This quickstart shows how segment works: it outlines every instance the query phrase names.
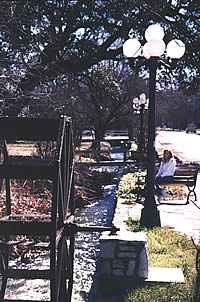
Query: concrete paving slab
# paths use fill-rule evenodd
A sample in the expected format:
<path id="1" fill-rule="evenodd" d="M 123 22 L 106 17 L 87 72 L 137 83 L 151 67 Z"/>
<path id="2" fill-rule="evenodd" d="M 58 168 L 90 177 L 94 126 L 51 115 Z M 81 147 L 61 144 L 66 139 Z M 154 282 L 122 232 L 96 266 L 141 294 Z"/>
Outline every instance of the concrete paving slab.
<path id="1" fill-rule="evenodd" d="M 178 283 L 184 283 L 184 276 L 182 270 L 179 268 L 167 268 L 153 267 L 149 267 L 149 271 L 148 278 L 144 281 L 147 282 L 152 282 L 169 283 L 173 282 Z"/>

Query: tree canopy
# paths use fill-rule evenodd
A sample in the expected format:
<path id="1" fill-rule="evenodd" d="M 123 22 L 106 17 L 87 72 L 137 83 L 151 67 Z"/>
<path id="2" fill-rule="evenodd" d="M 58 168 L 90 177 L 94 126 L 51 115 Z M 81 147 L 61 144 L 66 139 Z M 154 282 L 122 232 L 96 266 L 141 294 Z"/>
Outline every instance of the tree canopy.
<path id="1" fill-rule="evenodd" d="M 164 39 L 166 43 L 174 37 L 183 40 L 186 45 L 186 52 L 183 58 L 172 62 L 172 68 L 164 67 L 164 72 L 159 75 L 166 79 L 173 72 L 173 78 L 187 88 L 198 89 L 199 81 L 199 27 L 200 8 L 198 0 L 159 0 L 155 1 L 151 0 L 70 0 L 1 0 L 0 13 L 0 84 L 7 79 L 7 90 L 17 92 L 17 95 L 23 95 L 32 90 L 38 85 L 47 81 L 53 80 L 59 75 L 64 75 L 81 72 L 103 60 L 125 60 L 122 51 L 122 46 L 125 40 L 130 37 L 135 37 L 144 42 L 144 32 L 150 23 L 159 23 L 164 29 L 166 34 Z M 145 60 L 139 58 L 131 62 L 134 70 L 146 69 Z"/>
<path id="2" fill-rule="evenodd" d="M 121 82 L 121 86 L 116 78 L 112 69 L 107 68 L 98 66 L 98 68 L 93 68 L 88 72 L 84 72 L 79 81 L 79 108 L 81 115 L 86 117 L 89 124 L 93 126 L 95 131 L 95 139 L 102 139 L 104 136 L 106 131 L 115 119 L 125 115 L 126 117 L 133 111 L 131 110 L 132 104 L 129 95 L 123 91 L 123 86 Z"/>

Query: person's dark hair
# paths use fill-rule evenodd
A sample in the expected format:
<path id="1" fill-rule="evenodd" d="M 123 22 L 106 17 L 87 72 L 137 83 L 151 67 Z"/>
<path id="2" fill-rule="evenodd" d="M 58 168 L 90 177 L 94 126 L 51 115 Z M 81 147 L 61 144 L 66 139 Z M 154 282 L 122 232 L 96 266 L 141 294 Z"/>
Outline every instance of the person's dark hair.
<path id="1" fill-rule="evenodd" d="M 167 149 L 166 148 L 163 152 L 163 161 L 166 162 L 165 157 L 164 159 L 164 154 L 167 152 L 169 154 L 168 159 L 169 161 L 173 156 L 173 155 L 171 151 Z"/>

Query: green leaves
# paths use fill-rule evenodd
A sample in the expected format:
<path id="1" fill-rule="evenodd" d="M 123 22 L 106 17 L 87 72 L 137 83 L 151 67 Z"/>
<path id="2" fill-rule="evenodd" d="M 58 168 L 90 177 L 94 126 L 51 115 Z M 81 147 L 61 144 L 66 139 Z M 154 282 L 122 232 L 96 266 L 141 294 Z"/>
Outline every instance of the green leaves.
<path id="1" fill-rule="evenodd" d="M 146 172 L 145 170 L 136 166 L 131 166 L 127 168 L 133 172 L 127 172 L 127 170 L 124 171 L 125 174 L 122 177 L 119 184 L 118 188 L 116 192 L 116 198 L 120 198 L 124 199 L 125 202 L 130 203 L 134 203 L 138 198 L 138 193 L 139 195 L 143 194 Z M 142 185 L 140 184 L 142 181 Z"/>

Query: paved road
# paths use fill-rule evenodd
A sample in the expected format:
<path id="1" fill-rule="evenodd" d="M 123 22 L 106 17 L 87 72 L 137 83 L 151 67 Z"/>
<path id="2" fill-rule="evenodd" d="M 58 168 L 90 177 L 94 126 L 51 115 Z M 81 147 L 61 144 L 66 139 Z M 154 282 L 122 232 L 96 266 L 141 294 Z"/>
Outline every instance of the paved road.
<path id="1" fill-rule="evenodd" d="M 156 142 L 158 142 L 164 148 L 169 148 L 178 158 L 184 162 L 193 162 L 199 164 L 200 164 L 200 135 L 190 133 L 174 131 L 158 131 L 158 133 L 156 137 Z"/>

